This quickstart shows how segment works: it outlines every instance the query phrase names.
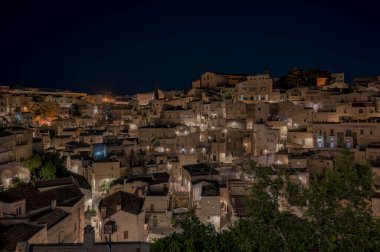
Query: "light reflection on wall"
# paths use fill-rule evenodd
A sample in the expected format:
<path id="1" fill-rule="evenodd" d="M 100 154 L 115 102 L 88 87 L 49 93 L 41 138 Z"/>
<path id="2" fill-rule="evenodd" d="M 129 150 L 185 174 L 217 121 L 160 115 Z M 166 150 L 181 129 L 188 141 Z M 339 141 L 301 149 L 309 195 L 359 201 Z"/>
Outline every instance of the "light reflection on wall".
<path id="1" fill-rule="evenodd" d="M 94 159 L 95 160 L 99 160 L 106 159 L 107 157 L 107 145 L 103 144 L 94 144 L 93 147 L 93 151 L 92 155 Z"/>

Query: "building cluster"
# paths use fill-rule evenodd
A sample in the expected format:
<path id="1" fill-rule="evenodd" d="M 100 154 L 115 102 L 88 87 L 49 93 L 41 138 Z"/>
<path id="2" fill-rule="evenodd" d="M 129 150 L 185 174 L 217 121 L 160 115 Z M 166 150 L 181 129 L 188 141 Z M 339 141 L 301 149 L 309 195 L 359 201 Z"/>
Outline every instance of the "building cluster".
<path id="1" fill-rule="evenodd" d="M 320 176 L 327 169 L 333 169 L 341 147 L 349 149 L 358 165 L 370 163 L 375 175 L 372 203 L 373 214 L 380 216 L 380 86 L 380 77 L 354 78 L 353 83 L 344 83 L 344 73 L 332 74 L 332 82 L 320 82 L 314 87 L 296 87 L 286 90 L 274 89 L 275 79 L 268 74 L 243 75 L 206 72 L 186 91 L 168 91 L 156 90 L 131 96 L 94 95 L 64 91 L 27 88 L 13 89 L 3 85 L 0 90 L 0 249 L 7 251 L 102 251 L 110 245 L 114 251 L 148 251 L 150 242 L 179 230 L 178 221 L 189 213 L 196 215 L 202 223 L 211 223 L 218 232 L 227 228 L 237 220 L 246 216 L 252 178 L 249 171 L 252 164 L 270 167 L 273 171 L 282 169 L 290 174 L 290 178 L 307 187 L 311 176 Z M 30 171 L 25 164 L 34 153 L 58 154 L 68 170 L 67 175 L 51 179 L 32 180 Z M 294 210 L 295 214 L 302 215 L 302 209 L 284 201 L 281 207 Z M 23 186 L 16 186 L 15 179 L 26 182 Z"/>

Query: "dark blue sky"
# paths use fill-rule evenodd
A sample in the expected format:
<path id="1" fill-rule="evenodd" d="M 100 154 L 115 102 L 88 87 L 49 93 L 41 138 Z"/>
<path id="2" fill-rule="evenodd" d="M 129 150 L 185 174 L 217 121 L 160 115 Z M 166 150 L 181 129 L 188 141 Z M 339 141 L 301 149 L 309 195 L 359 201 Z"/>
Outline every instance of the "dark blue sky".
<path id="1" fill-rule="evenodd" d="M 267 70 L 276 76 L 284 75 L 292 67 L 310 68 L 317 67 L 334 71 L 345 71 L 348 78 L 360 75 L 380 75 L 380 18 L 378 1 L 288 1 L 284 0 L 250 1 L 198 1 L 194 0 L 160 1 L 127 0 L 123 1 L 57 1 L 34 1 L 0 0 L 0 85 L 15 83 L 24 86 L 53 87 L 92 92 L 109 91 L 128 94 L 153 88 L 157 84 L 164 89 L 181 89 L 189 86 L 202 72 L 209 71 L 250 74 Z"/>

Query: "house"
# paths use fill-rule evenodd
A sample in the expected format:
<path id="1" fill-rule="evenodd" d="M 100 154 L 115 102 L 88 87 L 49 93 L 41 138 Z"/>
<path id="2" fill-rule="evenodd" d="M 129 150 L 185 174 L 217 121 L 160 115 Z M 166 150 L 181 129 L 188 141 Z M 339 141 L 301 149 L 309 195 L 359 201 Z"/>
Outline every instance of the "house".
<path id="1" fill-rule="evenodd" d="M 188 192 L 192 192 L 192 182 L 198 179 L 206 179 L 218 181 L 216 180 L 220 179 L 220 175 L 218 171 L 208 163 L 199 163 L 201 164 L 184 165 L 182 168 L 182 184 Z"/>
<path id="2" fill-rule="evenodd" d="M 117 242 L 134 241 L 145 241 L 145 216 L 146 214 L 143 208 L 145 199 L 130 193 L 122 191 L 118 191 L 101 199 L 99 204 L 100 220 L 100 230 L 102 230 L 107 221 L 112 221 L 116 223 L 117 231 L 111 235 L 112 240 Z M 101 232 L 101 240 L 105 242 L 105 236 L 104 232 Z"/>
<path id="3" fill-rule="evenodd" d="M 220 230 L 221 224 L 221 201 L 220 188 L 218 183 L 214 181 L 200 180 L 198 181 L 193 181 L 193 185 L 192 202 L 195 209 L 195 213 L 199 220 L 205 224 L 210 223 L 213 225 L 216 230 Z"/>
<path id="4" fill-rule="evenodd" d="M 156 191 L 152 190 L 148 190 L 144 195 L 142 195 L 145 199 L 143 208 L 146 214 L 146 219 L 148 220 L 149 232 L 151 234 L 159 234 L 163 232 L 163 230 L 170 230 L 171 228 L 172 212 L 170 208 L 170 203 L 168 189 L 164 190 Z"/>
<path id="5" fill-rule="evenodd" d="M 250 198 L 252 184 L 248 181 L 237 179 L 231 179 L 227 181 L 228 198 L 227 205 L 227 211 L 231 220 L 231 223 L 235 223 L 237 221 L 241 218 L 244 218 L 248 216 L 249 196 Z"/>
<path id="6" fill-rule="evenodd" d="M 45 242 L 49 243 L 62 242 L 81 242 L 83 238 L 81 229 L 82 230 L 84 226 L 84 197 L 80 190 L 74 185 L 66 185 L 42 191 L 29 186 L 8 190 L 0 193 L 0 224 L 16 224 L 21 222 L 34 226 L 45 226 L 45 234 L 44 238 L 38 239 L 38 243 Z M 38 232 L 42 229 L 32 229 Z M 27 235 L 23 233 L 19 235 Z M 29 231 L 26 228 L 25 232 Z"/>
<path id="7" fill-rule="evenodd" d="M 35 187 L 41 192 L 64 186 L 73 185 L 80 189 L 84 196 L 84 205 L 85 209 L 90 208 L 92 208 L 92 194 L 91 187 L 87 180 L 82 176 L 78 174 L 71 172 L 68 173 L 70 174 L 68 177 L 60 178 L 45 180 L 40 180 L 35 182 Z"/>
<path id="8" fill-rule="evenodd" d="M 125 167 L 121 167 L 121 163 L 117 159 L 113 159 L 109 158 L 108 159 L 96 160 L 94 160 L 89 164 L 91 172 L 89 178 L 91 182 L 91 186 L 93 191 L 102 191 L 101 185 L 104 180 L 111 179 L 116 179 L 126 175 L 126 172 Z"/>
<path id="9" fill-rule="evenodd" d="M 34 242 L 34 244 L 27 246 L 25 251 L 36 252 L 47 252 L 45 251 L 54 252 L 64 252 L 68 251 L 75 252 L 90 252 L 88 251 L 97 252 L 103 252 L 108 251 L 109 242 L 95 242 L 95 232 L 92 226 L 89 225 L 84 228 L 84 234 L 83 232 L 84 239 L 83 243 L 63 243 L 47 244 L 43 244 Z M 134 241 L 126 242 L 117 242 L 112 239 L 112 252 L 126 252 L 130 251 L 137 252 L 149 252 L 149 243 L 143 242 Z"/>
<path id="10" fill-rule="evenodd" d="M 47 227 L 43 225 L 38 225 L 23 223 L 15 223 L 6 225 L 0 224 L 0 251 L 9 252 L 28 252 L 28 244 L 45 244 L 47 241 Z"/>

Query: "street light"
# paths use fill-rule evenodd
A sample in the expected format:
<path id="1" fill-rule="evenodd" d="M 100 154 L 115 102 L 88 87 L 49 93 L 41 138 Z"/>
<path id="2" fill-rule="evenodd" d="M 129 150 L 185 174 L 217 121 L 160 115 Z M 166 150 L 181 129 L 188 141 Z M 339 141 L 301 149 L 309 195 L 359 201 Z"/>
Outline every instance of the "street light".
<path id="1" fill-rule="evenodd" d="M 109 252 L 112 252 L 112 234 L 116 232 L 117 231 L 117 227 L 115 221 L 109 220 L 104 225 L 104 233 L 105 235 L 108 234 L 108 240 L 106 235 L 105 237 L 107 245 L 108 249 L 109 247 Z"/>

